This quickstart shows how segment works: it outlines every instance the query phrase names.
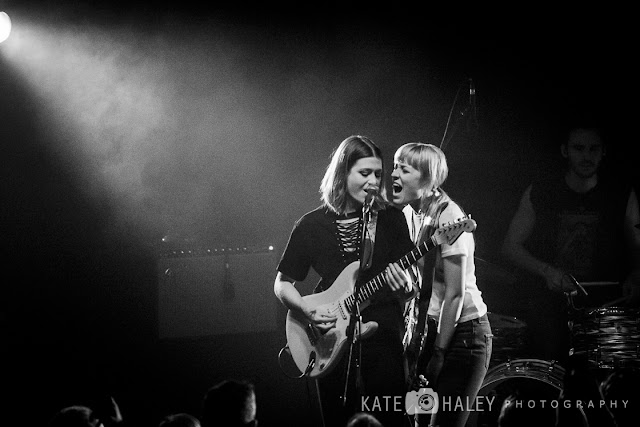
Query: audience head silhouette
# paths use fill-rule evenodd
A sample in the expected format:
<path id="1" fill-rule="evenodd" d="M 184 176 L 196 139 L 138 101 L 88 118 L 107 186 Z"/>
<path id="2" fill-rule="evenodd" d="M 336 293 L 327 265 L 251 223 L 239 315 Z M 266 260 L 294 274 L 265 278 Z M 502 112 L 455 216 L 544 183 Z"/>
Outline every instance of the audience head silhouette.
<path id="1" fill-rule="evenodd" d="M 96 418 L 93 412 L 89 407 L 78 405 L 66 407 L 57 412 L 51 420 L 49 424 L 50 427 L 99 427 L 103 424 Z"/>
<path id="2" fill-rule="evenodd" d="M 177 413 L 168 415 L 161 420 L 159 427 L 201 427 L 200 421 L 196 417 L 191 415 L 187 413 Z"/>
<path id="3" fill-rule="evenodd" d="M 555 425 L 556 417 L 555 412 L 551 407 L 545 408 L 539 407 L 535 408 L 531 408 L 525 403 L 532 399 L 534 395 L 529 392 L 523 392 L 517 390 L 506 398 L 502 404 L 498 420 L 498 427 L 524 427 L 551 426 Z"/>
<path id="4" fill-rule="evenodd" d="M 373 415 L 369 413 L 363 412 L 358 412 L 351 417 L 347 423 L 347 427 L 383 427 L 383 424 Z"/>
<path id="5" fill-rule="evenodd" d="M 617 404 L 611 406 L 610 411 L 618 427 L 624 427 L 637 425 L 637 411 L 627 407 L 621 402 L 626 401 L 631 404 L 635 401 L 633 396 L 637 396 L 637 386 L 640 381 L 640 370 L 636 367 L 624 367 L 614 371 L 605 378 L 600 385 L 601 392 L 606 402 L 614 402 Z"/>
<path id="6" fill-rule="evenodd" d="M 212 427 L 223 426 L 227 427 L 240 426 L 257 426 L 256 413 L 256 399 L 254 387 L 252 383 L 245 381 L 229 380 L 225 380 L 210 388 L 206 393 L 204 398 L 202 412 L 202 427 Z"/>

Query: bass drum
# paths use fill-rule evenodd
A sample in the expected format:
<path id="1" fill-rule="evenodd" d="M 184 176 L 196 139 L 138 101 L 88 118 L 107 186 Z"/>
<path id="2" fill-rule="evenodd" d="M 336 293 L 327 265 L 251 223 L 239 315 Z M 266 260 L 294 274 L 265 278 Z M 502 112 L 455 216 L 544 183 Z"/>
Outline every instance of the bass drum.
<path id="1" fill-rule="evenodd" d="M 501 408 L 505 400 L 510 396 L 517 394 L 524 412 L 529 417 L 535 417 L 539 420 L 532 425 L 546 426 L 555 424 L 556 410 L 551 407 L 551 401 L 558 399 L 562 391 L 565 371 L 562 367 L 554 362 L 534 359 L 516 359 L 490 368 L 479 391 L 477 401 L 481 403 L 477 411 L 471 412 L 466 427 L 497 427 Z M 534 407 L 530 406 L 532 401 Z"/>

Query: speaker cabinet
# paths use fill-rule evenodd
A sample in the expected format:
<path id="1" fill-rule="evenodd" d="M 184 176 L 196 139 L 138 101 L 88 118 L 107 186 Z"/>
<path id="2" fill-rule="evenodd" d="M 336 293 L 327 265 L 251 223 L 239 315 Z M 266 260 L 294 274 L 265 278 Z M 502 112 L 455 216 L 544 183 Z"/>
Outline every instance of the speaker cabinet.
<path id="1" fill-rule="evenodd" d="M 273 250 L 251 251 L 227 249 L 200 251 L 173 251 L 163 255 L 158 260 L 158 333 L 160 339 L 202 337 L 216 335 L 271 331 L 277 329 L 278 309 L 279 303 L 273 292 L 273 283 L 275 278 L 276 258 Z"/>

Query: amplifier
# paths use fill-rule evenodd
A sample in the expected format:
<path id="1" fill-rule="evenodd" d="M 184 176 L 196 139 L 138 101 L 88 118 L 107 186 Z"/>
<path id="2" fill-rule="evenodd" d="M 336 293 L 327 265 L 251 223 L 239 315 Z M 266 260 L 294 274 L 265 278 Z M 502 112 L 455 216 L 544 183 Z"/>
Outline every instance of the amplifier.
<path id="1" fill-rule="evenodd" d="M 158 333 L 160 339 L 201 337 L 215 335 L 271 331 L 278 328 L 279 302 L 273 292 L 277 261 L 273 247 L 257 249 L 235 248 L 189 250 L 172 250 L 161 253 L 157 261 L 158 291 Z"/>

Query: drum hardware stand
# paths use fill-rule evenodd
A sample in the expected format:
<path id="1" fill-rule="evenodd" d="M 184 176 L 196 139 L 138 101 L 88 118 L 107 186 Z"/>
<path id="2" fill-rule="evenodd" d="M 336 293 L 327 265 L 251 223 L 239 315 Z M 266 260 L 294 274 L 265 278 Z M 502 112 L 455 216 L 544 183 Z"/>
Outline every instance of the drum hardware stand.
<path id="1" fill-rule="evenodd" d="M 575 351 L 574 328 L 574 324 L 579 315 L 584 318 L 585 306 L 577 307 L 576 306 L 574 298 L 578 295 L 578 290 L 580 290 L 583 296 L 588 297 L 588 293 L 580 283 L 576 280 L 574 276 L 568 273 L 565 273 L 564 277 L 568 278 L 576 288 L 569 292 L 564 292 L 567 300 L 568 314 L 567 325 L 570 339 L 569 356 L 573 355 Z"/>
<path id="2" fill-rule="evenodd" d="M 586 307 L 576 307 L 574 301 L 574 297 L 579 294 L 577 290 L 574 290 L 570 292 L 565 292 L 565 296 L 567 297 L 568 306 L 575 311 L 581 311 Z M 578 290 L 580 290 L 582 294 L 586 297 L 589 295 L 582 285 L 576 280 L 574 276 L 568 273 L 565 273 L 564 277 L 567 277 Z"/>

